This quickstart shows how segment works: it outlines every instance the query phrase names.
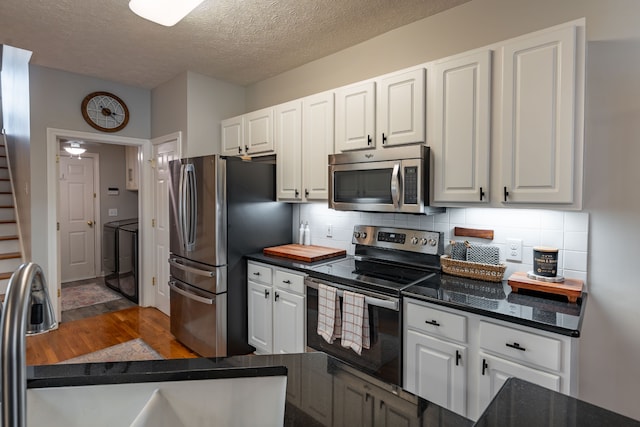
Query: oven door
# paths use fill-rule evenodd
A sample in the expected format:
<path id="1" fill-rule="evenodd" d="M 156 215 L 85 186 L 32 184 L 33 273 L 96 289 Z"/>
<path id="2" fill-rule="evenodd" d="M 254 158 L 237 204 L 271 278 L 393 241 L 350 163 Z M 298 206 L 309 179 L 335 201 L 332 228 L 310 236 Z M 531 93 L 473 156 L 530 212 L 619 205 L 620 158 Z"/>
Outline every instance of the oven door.
<path id="1" fill-rule="evenodd" d="M 307 319 L 307 346 L 315 350 L 322 351 L 335 357 L 365 372 L 386 382 L 402 386 L 402 369 L 401 320 L 399 299 L 387 296 L 370 294 L 358 289 L 346 287 L 338 284 L 323 282 L 308 276 L 305 280 L 307 295 L 306 299 L 307 303 L 306 315 Z M 331 344 L 326 341 L 317 333 L 318 317 L 318 283 L 323 283 L 337 288 L 340 296 L 343 289 L 364 293 L 369 316 L 371 341 L 370 349 L 363 349 L 360 356 L 349 348 L 342 347 L 340 339 L 337 339 Z M 342 305 L 342 297 L 340 297 L 340 308 Z"/>

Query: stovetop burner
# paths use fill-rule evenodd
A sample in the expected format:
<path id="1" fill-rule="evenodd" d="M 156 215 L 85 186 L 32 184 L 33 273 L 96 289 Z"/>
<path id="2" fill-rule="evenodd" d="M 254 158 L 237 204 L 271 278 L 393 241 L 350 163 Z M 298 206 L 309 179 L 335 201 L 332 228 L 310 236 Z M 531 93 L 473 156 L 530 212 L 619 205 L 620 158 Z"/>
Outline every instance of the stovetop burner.
<path id="1" fill-rule="evenodd" d="M 442 233 L 428 231 L 385 227 L 363 226 L 355 226 L 352 243 L 356 244 L 355 251 L 356 255 L 312 267 L 311 270 L 323 275 L 326 279 L 364 289 L 380 292 L 386 295 L 398 296 L 404 288 L 426 281 L 440 271 L 439 257 L 443 250 Z"/>

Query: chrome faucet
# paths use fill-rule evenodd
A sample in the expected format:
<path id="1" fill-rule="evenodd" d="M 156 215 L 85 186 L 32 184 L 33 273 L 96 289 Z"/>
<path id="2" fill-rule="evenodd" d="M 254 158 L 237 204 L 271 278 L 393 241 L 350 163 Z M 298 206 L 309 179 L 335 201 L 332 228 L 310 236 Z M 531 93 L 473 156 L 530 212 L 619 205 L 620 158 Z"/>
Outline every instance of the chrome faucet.
<path id="1" fill-rule="evenodd" d="M 48 291 L 45 278 L 40 266 L 33 263 L 24 263 L 11 275 L 0 320 L 0 341 L 1 395 L 2 427 L 26 427 L 26 343 L 25 334 L 37 334 L 46 332 L 54 328 L 57 324 Z"/>

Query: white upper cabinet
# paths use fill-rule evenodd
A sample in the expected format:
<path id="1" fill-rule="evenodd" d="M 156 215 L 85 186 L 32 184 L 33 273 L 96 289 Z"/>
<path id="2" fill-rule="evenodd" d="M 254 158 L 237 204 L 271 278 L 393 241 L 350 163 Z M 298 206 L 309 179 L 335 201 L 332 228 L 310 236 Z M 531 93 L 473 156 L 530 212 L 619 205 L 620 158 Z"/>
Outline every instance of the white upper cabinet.
<path id="1" fill-rule="evenodd" d="M 338 89 L 335 94 L 336 98 L 335 107 L 335 137 L 336 151 L 344 151 L 371 148 L 375 147 L 375 82 L 368 82 L 362 84 L 351 86 L 344 88 Z"/>
<path id="2" fill-rule="evenodd" d="M 302 151 L 302 168 L 304 196 L 305 200 L 328 200 L 328 156 L 334 152 L 334 92 L 326 92 L 303 98 Z"/>
<path id="3" fill-rule="evenodd" d="M 302 138 L 302 103 L 299 99 L 275 107 L 275 130 L 276 148 L 278 153 L 276 161 L 277 163 L 277 200 L 302 201 L 302 159 L 301 154 L 302 146 L 301 142 Z"/>
<path id="4" fill-rule="evenodd" d="M 274 108 L 267 108 L 224 120 L 221 121 L 221 154 L 229 156 L 247 155 L 249 156 L 274 154 Z"/>
<path id="5" fill-rule="evenodd" d="M 541 203 L 581 205 L 582 157 L 583 96 L 584 90 L 584 42 L 578 40 L 579 27 L 570 25 L 544 31 L 503 43 L 502 90 L 502 162 L 501 179 L 503 203 Z"/>
<path id="6" fill-rule="evenodd" d="M 277 200 L 303 202 L 313 200 L 326 200 L 328 196 L 328 155 L 333 153 L 334 135 L 334 98 L 332 92 L 326 92 L 283 104 L 275 107 L 275 128 L 277 155 Z"/>
<path id="7" fill-rule="evenodd" d="M 377 120 L 377 137 L 383 147 L 403 144 L 425 142 L 425 69 L 421 68 L 412 71 L 383 78 L 379 81 Z"/>
<path id="8" fill-rule="evenodd" d="M 238 116 L 221 121 L 221 129 L 222 133 L 221 138 L 221 154 L 229 156 L 241 155 L 244 151 L 243 126 L 243 116 Z"/>
<path id="9" fill-rule="evenodd" d="M 460 55 L 436 62 L 430 69 L 431 74 L 429 96 L 427 143 L 431 148 L 434 163 L 433 172 L 433 202 L 461 202 L 484 203 L 488 202 L 490 168 L 491 76 L 492 53 L 489 49 L 473 53 Z"/>
<path id="10" fill-rule="evenodd" d="M 261 153 L 274 152 L 273 109 L 271 107 L 245 114 L 243 118 L 244 124 L 244 134 L 245 154 L 250 155 Z"/>
<path id="11" fill-rule="evenodd" d="M 382 77 L 376 80 L 341 88 L 336 91 L 335 120 L 335 147 L 337 152 L 361 149 L 370 149 L 412 143 L 425 142 L 425 68 L 420 68 Z"/>

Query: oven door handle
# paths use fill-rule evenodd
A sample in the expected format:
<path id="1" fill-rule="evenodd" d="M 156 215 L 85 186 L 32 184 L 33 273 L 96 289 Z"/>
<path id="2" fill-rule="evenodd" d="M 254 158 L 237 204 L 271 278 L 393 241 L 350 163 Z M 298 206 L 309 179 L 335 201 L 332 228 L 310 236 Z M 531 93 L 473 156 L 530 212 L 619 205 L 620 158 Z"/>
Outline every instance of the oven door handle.
<path id="1" fill-rule="evenodd" d="M 305 285 L 313 289 L 318 289 L 318 285 L 322 284 L 336 288 L 338 296 L 342 296 L 344 290 L 345 290 L 364 295 L 366 304 L 378 307 L 399 311 L 399 300 L 395 299 L 384 299 L 371 296 L 364 292 L 358 289 L 345 287 L 338 284 L 321 281 L 313 278 L 307 277 L 305 279 Z"/>

